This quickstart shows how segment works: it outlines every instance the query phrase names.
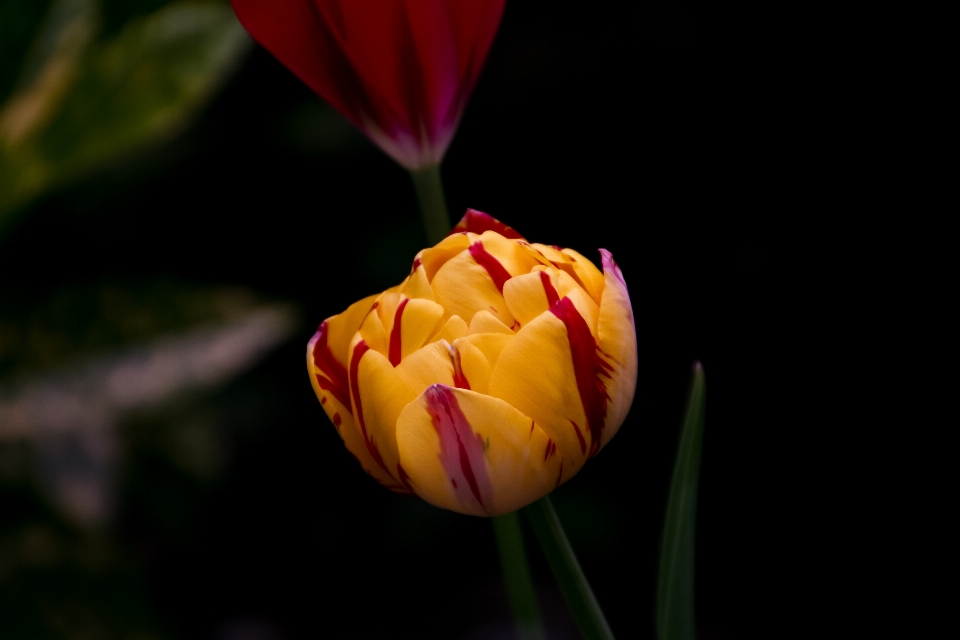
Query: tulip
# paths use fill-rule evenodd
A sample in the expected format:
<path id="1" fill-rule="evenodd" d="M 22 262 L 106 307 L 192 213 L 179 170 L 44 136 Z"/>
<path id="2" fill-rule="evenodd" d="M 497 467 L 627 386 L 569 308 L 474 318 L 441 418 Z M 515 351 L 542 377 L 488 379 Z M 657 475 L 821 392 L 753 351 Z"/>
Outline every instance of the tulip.
<path id="1" fill-rule="evenodd" d="M 374 3 L 345 0 L 231 0 L 236 16 L 253 37 L 315 92 L 329 102 L 397 162 L 411 171 L 439 164 L 451 140 L 468 99 L 474 87 L 500 21 L 506 0 L 384 0 Z"/>
<path id="2" fill-rule="evenodd" d="M 314 390 L 345 444 L 367 473 L 392 491 L 417 494 L 431 504 L 465 514 L 493 516 L 511 512 L 539 499 L 570 478 L 618 432 L 633 399 L 637 373 L 636 336 L 632 309 L 623 276 L 608 250 L 600 250 L 603 273 L 577 251 L 527 242 L 515 230 L 483 213 L 470 210 L 445 240 L 417 254 L 410 274 L 400 285 L 364 299 L 321 323 L 307 347 L 307 364 Z"/>

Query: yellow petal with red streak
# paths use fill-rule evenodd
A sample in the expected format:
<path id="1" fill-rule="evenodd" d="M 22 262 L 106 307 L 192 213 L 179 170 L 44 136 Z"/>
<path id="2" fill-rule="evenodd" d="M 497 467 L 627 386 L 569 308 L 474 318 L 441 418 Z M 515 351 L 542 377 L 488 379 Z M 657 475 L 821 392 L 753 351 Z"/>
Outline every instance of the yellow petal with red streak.
<path id="1" fill-rule="evenodd" d="M 386 487 L 397 492 L 405 493 L 409 491 L 403 487 L 376 462 L 368 450 L 358 429 L 352 413 L 352 406 L 344 406 L 333 393 L 329 393 L 320 387 L 317 376 L 320 372 L 315 365 L 313 355 L 313 349 L 319 336 L 315 336 L 308 344 L 307 353 L 307 361 L 311 383 L 324 411 L 333 423 L 346 448 L 357 460 L 364 471 Z M 360 302 L 372 304 L 372 297 Z"/>
<path id="2" fill-rule="evenodd" d="M 481 393 L 488 393 L 489 378 L 493 367 L 497 362 L 504 348 L 514 337 L 513 333 L 481 333 L 467 336 L 455 341 L 452 346 L 461 354 L 461 367 L 471 390 Z"/>
<path id="3" fill-rule="evenodd" d="M 485 251 L 494 257 L 506 270 L 511 276 L 515 276 L 528 273 L 540 263 L 529 254 L 520 243 L 526 244 L 525 241 L 520 241 L 513 239 L 508 239 L 493 231 L 486 231 L 475 240 L 481 243 Z"/>
<path id="4" fill-rule="evenodd" d="M 399 457 L 396 441 L 396 420 L 403 408 L 416 397 L 414 393 L 384 355 L 371 348 L 360 357 L 356 372 L 357 386 L 353 386 L 354 373 L 352 361 L 350 370 L 351 382 L 351 398 L 353 402 L 353 414 L 359 431 L 375 460 L 378 453 L 383 462 L 382 467 L 399 484 L 401 480 L 398 470 Z M 353 354 L 360 340 L 359 335 L 350 348 Z"/>
<path id="5" fill-rule="evenodd" d="M 505 346 L 491 373 L 488 393 L 505 401 L 534 420 L 557 444 L 563 456 L 577 470 L 590 452 L 591 437 L 577 384 L 566 328 L 563 322 L 552 313 L 544 313 L 522 328 Z"/>
<path id="6" fill-rule="evenodd" d="M 359 334 L 369 347 L 384 355 L 389 354 L 389 348 L 388 335 L 378 312 L 380 304 L 378 299 L 377 309 L 366 315 L 359 329 Z M 352 335 L 350 350 L 346 356 L 348 361 L 352 352 L 353 337 Z"/>
<path id="7" fill-rule="evenodd" d="M 528 417 L 505 402 L 476 392 L 436 385 L 429 388 L 402 411 L 397 426 L 397 435 L 402 463 L 417 494 L 433 505 L 470 515 L 491 516 L 512 512 L 527 505 L 553 490 L 560 481 L 564 460 L 548 436 Z"/>
<path id="8" fill-rule="evenodd" d="M 346 368 L 348 362 L 348 349 L 355 334 L 366 316 L 370 311 L 377 298 L 376 294 L 365 298 L 351 305 L 343 312 L 326 320 L 328 335 L 328 346 L 336 360 Z"/>
<path id="9" fill-rule="evenodd" d="M 574 304 L 580 314 L 587 323 L 595 340 L 598 336 L 598 328 L 599 306 L 587 292 L 577 282 L 573 277 L 562 271 L 560 271 L 558 278 L 558 293 L 560 298 L 569 297 Z"/>
<path id="10" fill-rule="evenodd" d="M 557 292 L 557 270 L 552 268 L 536 269 L 530 273 L 517 276 L 506 282 L 503 294 L 506 304 L 515 318 L 523 327 L 550 307 L 548 296 L 541 271 L 547 274 L 549 285 Z"/>
<path id="11" fill-rule="evenodd" d="M 422 347 L 435 332 L 444 314 L 444 309 L 439 305 L 429 300 L 421 299 L 409 299 L 404 308 L 401 318 L 401 355 L 403 359 Z"/>
<path id="12" fill-rule="evenodd" d="M 632 404 L 637 380 L 637 349 L 635 320 L 627 288 L 622 273 L 609 252 L 601 248 L 605 285 L 600 306 L 598 329 L 599 337 L 598 344 L 601 355 L 612 368 L 609 378 L 605 384 L 608 397 L 606 418 L 601 440 L 602 447 L 614 436 L 622 424 Z"/>
<path id="13" fill-rule="evenodd" d="M 442 305 L 447 313 L 458 316 L 469 322 L 478 311 L 485 310 L 493 314 L 506 326 L 513 326 L 514 319 L 489 273 L 484 267 L 477 263 L 469 252 L 465 251 L 455 256 L 445 263 L 437 272 L 431 283 L 437 302 Z"/>

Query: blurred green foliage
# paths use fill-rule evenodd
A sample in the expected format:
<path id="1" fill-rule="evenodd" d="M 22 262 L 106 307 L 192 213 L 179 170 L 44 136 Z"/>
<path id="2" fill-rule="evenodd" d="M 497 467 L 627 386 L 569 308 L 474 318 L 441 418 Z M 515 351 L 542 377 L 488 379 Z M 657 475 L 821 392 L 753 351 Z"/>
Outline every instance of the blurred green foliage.
<path id="1" fill-rule="evenodd" d="M 41 193 L 122 160 L 128 154 L 169 138 L 180 130 L 223 83 L 251 42 L 226 3 L 194 0 L 166 4 L 155 0 L 130 2 L 86 0 L 54 0 L 50 3 L 21 1 L 5 4 L 0 11 L 0 162 L 0 233 L 17 211 Z"/>

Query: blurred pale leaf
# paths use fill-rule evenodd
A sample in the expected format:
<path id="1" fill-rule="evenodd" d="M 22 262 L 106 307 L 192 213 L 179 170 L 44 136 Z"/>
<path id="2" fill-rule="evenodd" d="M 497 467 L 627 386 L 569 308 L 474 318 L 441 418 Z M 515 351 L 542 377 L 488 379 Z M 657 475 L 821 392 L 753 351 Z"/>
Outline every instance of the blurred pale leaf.
<path id="1" fill-rule="evenodd" d="M 250 42 L 227 4 L 204 2 L 176 2 L 146 16 L 132 20 L 115 36 L 99 42 L 91 39 L 99 24 L 99 6 L 91 0 L 57 0 L 51 7 L 48 16 L 24 62 L 20 85 L 0 107 L 0 229 L 13 210 L 46 190 L 176 134 L 209 99 L 232 70 Z"/>

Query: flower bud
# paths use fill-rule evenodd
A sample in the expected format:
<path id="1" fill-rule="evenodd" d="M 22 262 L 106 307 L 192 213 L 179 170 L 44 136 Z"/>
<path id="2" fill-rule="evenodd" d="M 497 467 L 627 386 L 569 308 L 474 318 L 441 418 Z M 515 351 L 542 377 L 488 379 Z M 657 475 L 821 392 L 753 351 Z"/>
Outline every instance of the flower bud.
<path id="1" fill-rule="evenodd" d="M 307 363 L 314 390 L 345 444 L 367 473 L 389 489 L 402 493 L 414 493 L 434 505 L 466 514 L 492 516 L 512 512 L 542 497 L 577 473 L 616 434 L 632 403 L 637 377 L 636 332 L 628 292 L 621 272 L 608 251 L 600 249 L 603 272 L 574 250 L 529 243 L 511 228 L 485 214 L 470 210 L 447 238 L 416 256 L 411 273 L 400 285 L 360 301 L 322 323 L 307 347 Z"/>

